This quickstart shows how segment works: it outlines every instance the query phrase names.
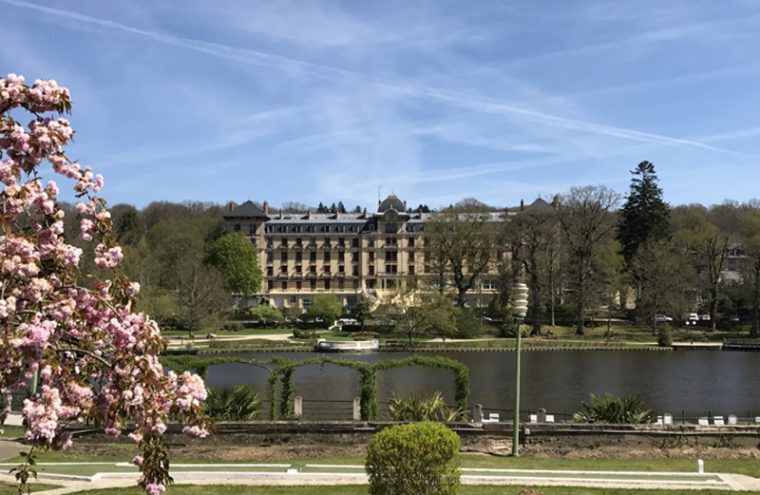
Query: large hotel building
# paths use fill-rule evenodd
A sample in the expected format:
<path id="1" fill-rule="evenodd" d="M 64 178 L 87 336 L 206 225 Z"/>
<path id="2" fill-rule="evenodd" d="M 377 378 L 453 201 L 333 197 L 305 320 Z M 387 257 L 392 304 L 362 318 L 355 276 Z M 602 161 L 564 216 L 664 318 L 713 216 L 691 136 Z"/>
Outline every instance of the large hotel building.
<path id="1" fill-rule="evenodd" d="M 413 277 L 419 279 L 432 278 L 431 267 L 427 264 L 424 237 L 425 224 L 429 217 L 427 213 L 408 213 L 405 203 L 392 194 L 379 204 L 376 212 L 319 214 L 309 211 L 294 214 L 279 212 L 273 213 L 265 201 L 261 207 L 249 200 L 228 212 L 224 217 L 230 231 L 241 232 L 248 236 L 257 249 L 264 278 L 261 294 L 268 303 L 280 308 L 296 307 L 306 310 L 316 294 L 329 293 L 337 296 L 350 308 L 363 296 L 375 303 L 394 302 L 394 298 L 409 297 L 410 291 L 406 291 L 408 281 Z M 469 295 L 471 305 L 488 304 L 496 290 L 498 260 Z M 494 222 L 504 221 L 508 213 L 502 211 L 489 214 Z M 506 253 L 500 251 L 495 259 L 503 260 Z"/>

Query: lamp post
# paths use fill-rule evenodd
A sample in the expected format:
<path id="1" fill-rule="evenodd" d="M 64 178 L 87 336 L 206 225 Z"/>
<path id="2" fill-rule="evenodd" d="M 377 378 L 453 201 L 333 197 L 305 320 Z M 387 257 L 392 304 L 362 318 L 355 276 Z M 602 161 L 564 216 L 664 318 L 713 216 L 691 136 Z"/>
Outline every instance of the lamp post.
<path id="1" fill-rule="evenodd" d="M 527 313 L 528 303 L 528 286 L 523 283 L 515 283 L 512 288 L 511 295 L 511 310 L 516 326 L 515 372 L 515 383 L 513 432 L 512 455 L 516 457 L 519 456 L 519 431 L 520 425 L 519 421 L 520 401 L 520 382 L 521 360 L 521 339 L 520 324 L 524 319 Z"/>

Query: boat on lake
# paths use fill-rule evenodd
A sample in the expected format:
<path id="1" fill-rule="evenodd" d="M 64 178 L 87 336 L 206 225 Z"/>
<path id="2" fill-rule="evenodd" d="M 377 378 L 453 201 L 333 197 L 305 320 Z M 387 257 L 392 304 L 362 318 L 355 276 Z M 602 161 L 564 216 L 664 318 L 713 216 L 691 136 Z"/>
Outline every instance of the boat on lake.
<path id="1" fill-rule="evenodd" d="M 319 338 L 316 343 L 314 350 L 318 352 L 356 352 L 375 351 L 379 350 L 379 342 L 377 339 L 367 340 L 345 341 L 330 341 Z"/>

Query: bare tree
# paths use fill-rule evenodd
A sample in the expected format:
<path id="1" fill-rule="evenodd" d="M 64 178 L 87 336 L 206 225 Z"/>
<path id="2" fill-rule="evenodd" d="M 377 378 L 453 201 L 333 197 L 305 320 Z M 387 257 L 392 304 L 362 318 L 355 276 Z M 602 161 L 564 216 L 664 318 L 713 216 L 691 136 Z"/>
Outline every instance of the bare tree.
<path id="1" fill-rule="evenodd" d="M 569 261 L 568 273 L 571 292 L 570 296 L 576 305 L 576 335 L 583 335 L 587 309 L 593 300 L 597 273 L 596 254 L 602 241 L 610 235 L 615 226 L 612 210 L 620 200 L 619 194 L 604 186 L 573 187 L 569 193 L 562 197 L 559 207 L 559 219 L 563 235 L 563 242 Z"/>
<path id="2" fill-rule="evenodd" d="M 552 296 L 553 271 L 556 261 L 555 256 L 559 230 L 559 226 L 556 208 L 543 201 L 539 200 L 517 214 L 507 225 L 507 237 L 512 248 L 512 259 L 517 269 L 523 272 L 527 277 L 527 281 L 530 292 L 528 314 L 528 318 L 532 323 L 531 335 L 540 335 L 542 321 L 544 317 L 547 296 Z"/>
<path id="3" fill-rule="evenodd" d="M 457 292 L 457 305 L 464 306 L 466 293 L 474 287 L 480 275 L 487 271 L 493 259 L 496 246 L 496 229 L 490 213 L 456 208 L 449 208 L 439 213 L 433 214 L 425 227 L 425 238 L 431 266 L 442 280 L 445 277 L 450 279 Z"/>

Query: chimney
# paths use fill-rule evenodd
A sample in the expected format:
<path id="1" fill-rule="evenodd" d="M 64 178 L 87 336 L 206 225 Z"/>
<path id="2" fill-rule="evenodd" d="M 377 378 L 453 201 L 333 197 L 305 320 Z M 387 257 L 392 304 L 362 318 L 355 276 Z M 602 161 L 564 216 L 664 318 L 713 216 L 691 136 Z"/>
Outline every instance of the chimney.
<path id="1" fill-rule="evenodd" d="M 403 201 L 404 209 L 405 210 L 407 210 L 407 201 L 405 200 Z"/>
<path id="2" fill-rule="evenodd" d="M 269 205 L 267 201 L 265 200 L 263 203 L 263 208 L 264 214 L 268 216 L 269 214 Z"/>
<path id="3" fill-rule="evenodd" d="M 520 201 L 520 211 L 523 211 L 525 208 L 524 200 L 522 198 Z"/>
<path id="4" fill-rule="evenodd" d="M 280 207 L 279 214 L 279 219 L 283 219 L 284 215 L 283 209 L 281 208 Z"/>
<path id="5" fill-rule="evenodd" d="M 228 204 L 228 210 L 229 212 L 233 211 L 234 207 L 234 202 L 230 201 Z"/>
<path id="6" fill-rule="evenodd" d="M 363 218 L 367 218 L 367 208 L 365 207 L 362 214 Z"/>
<path id="7" fill-rule="evenodd" d="M 310 219 L 312 215 L 312 211 L 311 208 L 308 208 L 306 212 L 306 219 Z"/>

